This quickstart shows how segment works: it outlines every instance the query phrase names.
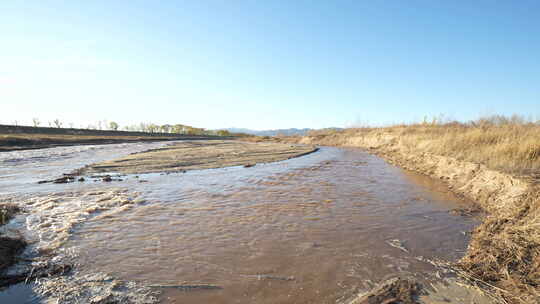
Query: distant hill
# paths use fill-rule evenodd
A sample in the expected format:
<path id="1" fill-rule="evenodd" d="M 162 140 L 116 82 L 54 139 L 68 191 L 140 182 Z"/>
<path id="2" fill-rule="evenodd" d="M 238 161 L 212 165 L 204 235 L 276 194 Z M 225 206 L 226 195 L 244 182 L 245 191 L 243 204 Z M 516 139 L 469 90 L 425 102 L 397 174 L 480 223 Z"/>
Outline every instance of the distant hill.
<path id="1" fill-rule="evenodd" d="M 242 133 L 260 136 L 275 136 L 279 134 L 288 136 L 297 135 L 306 135 L 310 131 L 315 129 L 305 128 L 301 129 L 293 128 L 285 129 L 263 130 L 254 130 L 243 128 L 228 128 L 224 130 L 226 130 L 232 133 Z M 330 128 L 333 129 L 340 129 L 338 128 Z"/>
<path id="2" fill-rule="evenodd" d="M 291 135 L 305 135 L 308 131 L 313 130 L 308 128 L 300 129 L 294 128 L 286 129 L 264 130 L 254 130 L 243 128 L 227 128 L 228 131 L 234 133 L 242 133 L 260 136 L 275 136 L 279 134 L 290 136 Z"/>

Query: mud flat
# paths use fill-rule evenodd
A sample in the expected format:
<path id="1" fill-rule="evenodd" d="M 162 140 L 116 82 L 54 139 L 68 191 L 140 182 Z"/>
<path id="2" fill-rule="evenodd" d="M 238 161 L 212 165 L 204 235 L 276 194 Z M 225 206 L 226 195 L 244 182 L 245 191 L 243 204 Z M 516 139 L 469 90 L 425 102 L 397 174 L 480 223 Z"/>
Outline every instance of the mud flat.
<path id="1" fill-rule="evenodd" d="M 282 138 L 282 142 L 288 142 L 315 145 L 349 147 L 358 147 L 380 156 L 389 162 L 405 169 L 417 172 L 445 182 L 451 191 L 475 202 L 477 207 L 483 209 L 487 214 L 482 224 L 474 230 L 466 255 L 455 265 L 458 272 L 470 284 L 479 286 L 495 295 L 501 303 L 540 303 L 540 193 L 538 183 L 528 177 L 521 177 L 491 169 L 484 165 L 435 154 L 424 150 L 421 144 L 411 145 L 406 142 L 407 133 L 385 128 L 381 129 L 354 130 L 309 136 Z"/>
<path id="2" fill-rule="evenodd" d="M 301 156 L 317 151 L 314 146 L 306 145 L 295 145 L 280 143 L 250 143 L 237 141 L 214 140 L 210 141 L 193 141 L 176 143 L 170 146 L 140 153 L 136 153 L 125 157 L 88 166 L 78 171 L 79 174 L 107 173 L 111 172 L 125 174 L 137 174 L 163 172 L 181 172 L 185 170 L 218 168 L 232 166 L 240 166 L 250 167 L 260 163 L 265 163 L 279 161 Z"/>

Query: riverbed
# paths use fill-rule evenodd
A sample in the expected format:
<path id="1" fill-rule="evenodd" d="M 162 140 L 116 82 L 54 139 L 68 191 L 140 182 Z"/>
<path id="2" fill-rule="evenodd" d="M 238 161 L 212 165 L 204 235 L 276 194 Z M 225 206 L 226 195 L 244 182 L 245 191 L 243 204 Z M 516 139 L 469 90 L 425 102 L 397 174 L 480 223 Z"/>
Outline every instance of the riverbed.
<path id="1" fill-rule="evenodd" d="M 87 176 L 85 181 L 65 184 L 37 184 L 41 180 L 52 179 L 88 165 L 127 156 L 140 151 L 161 148 L 171 143 L 132 143 L 114 145 L 66 147 L 38 150 L 0 153 L 0 199 L 20 204 L 28 210 L 7 228 L 21 230 L 33 243 L 25 254 L 30 258 L 45 250 L 56 252 L 57 259 L 76 263 L 75 279 L 95 277 L 99 273 L 102 290 L 112 281 L 127 286 L 128 293 L 149 292 L 160 303 L 347 303 L 358 294 L 391 277 L 411 277 L 427 285 L 439 281 L 443 274 L 430 260 L 455 261 L 464 254 L 468 241 L 468 233 L 478 222 L 474 218 L 451 215 L 450 211 L 469 204 L 454 195 L 440 182 L 391 166 L 379 158 L 357 149 L 322 148 L 317 152 L 297 158 L 247 167 L 242 166 L 168 173 L 124 174 L 117 180 L 106 182 Z M 0 300 L 28 297 L 28 302 L 36 303 L 55 297 L 68 301 L 72 299 L 61 290 L 50 290 L 51 285 L 75 288 L 65 281 L 52 281 L 28 288 L 18 286 L 0 294 Z M 85 297 L 100 297 L 97 286 L 81 285 L 93 289 L 90 294 L 79 291 Z"/>

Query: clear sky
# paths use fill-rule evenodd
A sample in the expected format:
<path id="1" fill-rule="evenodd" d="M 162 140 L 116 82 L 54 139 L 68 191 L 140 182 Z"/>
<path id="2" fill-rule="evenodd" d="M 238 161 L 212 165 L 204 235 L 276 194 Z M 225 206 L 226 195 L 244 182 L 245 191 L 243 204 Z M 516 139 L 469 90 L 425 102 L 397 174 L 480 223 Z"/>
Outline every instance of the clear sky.
<path id="1" fill-rule="evenodd" d="M 540 1 L 432 1 L 356 1 L 305 1 L 295 0 L 273 1 L 196 0 L 190 1 L 0 1 L 0 123 L 30 123 L 33 116 L 45 121 L 57 118 L 83 126 L 104 119 L 116 121 L 122 125 L 141 122 L 182 123 L 206 128 L 243 127 L 255 129 L 346 126 L 356 123 L 385 124 L 421 120 L 424 116 L 443 114 L 450 118 L 464 120 L 473 119 L 481 115 L 516 113 L 540 119 Z"/>

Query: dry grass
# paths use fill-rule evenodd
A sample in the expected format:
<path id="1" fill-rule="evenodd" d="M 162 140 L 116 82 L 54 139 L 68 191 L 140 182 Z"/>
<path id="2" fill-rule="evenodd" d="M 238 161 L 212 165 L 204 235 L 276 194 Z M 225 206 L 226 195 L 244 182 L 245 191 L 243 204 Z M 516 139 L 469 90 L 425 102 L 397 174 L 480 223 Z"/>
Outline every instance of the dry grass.
<path id="1" fill-rule="evenodd" d="M 420 285 L 412 279 L 394 278 L 384 282 L 367 294 L 352 302 L 351 304 L 390 304 L 394 303 L 409 304 L 415 304 L 420 303 L 417 299 L 420 289 Z"/>
<path id="2" fill-rule="evenodd" d="M 514 174 L 528 174 L 540 172 L 540 124 L 484 124 L 478 125 L 446 124 L 444 125 L 419 125 L 396 127 L 394 132 L 401 132 L 402 142 L 412 148 L 424 150 L 435 154 L 453 157 L 460 160 L 483 164 L 492 169 Z"/>
<path id="3" fill-rule="evenodd" d="M 540 201 L 537 189 L 532 191 L 529 196 L 510 208 L 506 208 L 489 216 L 485 220 L 473 233 L 467 254 L 458 264 L 463 269 L 469 273 L 472 277 L 499 287 L 496 291 L 500 296 L 514 303 L 540 303 Z"/>
<path id="4" fill-rule="evenodd" d="M 353 128 L 340 131 L 312 132 L 307 138 L 310 144 L 345 146 L 376 147 L 390 153 L 397 150 L 406 155 L 426 153 L 450 157 L 454 159 L 485 165 L 489 169 L 504 172 L 529 182 L 530 189 L 522 199 L 515 199 L 495 208 L 488 208 L 491 212 L 480 226 L 474 230 L 467 254 L 458 264 L 470 278 L 494 289 L 502 298 L 511 303 L 540 303 L 540 123 L 528 122 L 518 117 L 495 116 L 468 123 L 451 122 L 442 124 L 437 122 L 402 125 L 380 128 Z M 292 142 L 304 142 L 302 137 L 290 137 L 281 139 Z M 492 199 L 488 196 L 485 203 Z"/>
<path id="5" fill-rule="evenodd" d="M 489 168 L 516 175 L 536 175 L 540 173 L 540 123 L 532 123 L 516 118 L 506 118 L 499 116 L 495 116 L 468 123 L 451 122 L 443 124 L 433 123 L 425 123 L 406 125 L 399 125 L 381 128 L 353 128 L 342 131 L 325 132 L 313 132 L 309 135 L 323 138 L 338 134 L 346 134 L 350 136 L 367 136 L 389 134 L 396 136 L 401 144 L 417 151 L 424 151 L 439 155 L 448 156 L 464 161 L 468 161 L 485 165 Z"/>

